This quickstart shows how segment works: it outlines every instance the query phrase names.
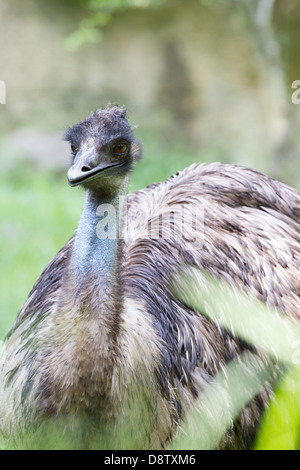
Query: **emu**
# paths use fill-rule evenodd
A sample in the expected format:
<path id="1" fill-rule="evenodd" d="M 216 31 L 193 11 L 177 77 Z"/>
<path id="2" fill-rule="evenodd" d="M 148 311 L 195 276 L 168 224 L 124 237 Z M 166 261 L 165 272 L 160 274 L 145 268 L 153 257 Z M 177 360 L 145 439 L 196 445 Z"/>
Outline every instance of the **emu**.
<path id="1" fill-rule="evenodd" d="M 197 397 L 220 368 L 250 346 L 179 301 L 170 289 L 170 277 L 185 263 L 191 264 L 282 311 L 299 322 L 300 307 L 299 192 L 256 171 L 239 166 L 217 163 L 202 165 L 194 164 L 163 182 L 152 185 L 125 197 L 130 171 L 141 156 L 141 146 L 128 122 L 125 109 L 115 105 L 97 110 L 88 118 L 67 130 L 65 139 L 71 143 L 72 163 L 68 172 L 68 181 L 71 186 L 82 186 L 86 192 L 85 205 L 76 233 L 47 266 L 31 291 L 6 339 L 0 365 L 0 429 L 2 438 L 13 447 L 28 448 L 57 446 L 63 437 L 66 447 L 93 449 L 99 448 L 160 449 L 166 446 Z M 251 401 L 219 448 L 250 448 L 266 399 L 266 393 Z M 205 225 L 194 228 L 196 218 L 203 220 Z M 51 439 L 53 429 L 58 437 L 54 444 Z M 149 227 L 156 232 L 156 236 L 149 236 Z"/>

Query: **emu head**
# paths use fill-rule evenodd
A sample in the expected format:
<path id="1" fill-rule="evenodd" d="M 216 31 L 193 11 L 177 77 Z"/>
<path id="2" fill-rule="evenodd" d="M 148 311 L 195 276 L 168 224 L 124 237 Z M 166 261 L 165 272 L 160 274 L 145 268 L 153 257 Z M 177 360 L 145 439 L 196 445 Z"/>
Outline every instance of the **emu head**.
<path id="1" fill-rule="evenodd" d="M 83 185 L 87 189 L 98 192 L 117 192 L 125 177 L 131 170 L 135 162 L 141 158 L 141 148 L 140 144 L 134 135 L 131 127 L 126 118 L 126 110 L 117 106 L 101 109 L 97 109 L 90 117 L 68 129 L 65 135 L 65 140 L 70 142 L 72 154 L 72 163 L 68 173 L 68 181 L 71 186 Z"/>

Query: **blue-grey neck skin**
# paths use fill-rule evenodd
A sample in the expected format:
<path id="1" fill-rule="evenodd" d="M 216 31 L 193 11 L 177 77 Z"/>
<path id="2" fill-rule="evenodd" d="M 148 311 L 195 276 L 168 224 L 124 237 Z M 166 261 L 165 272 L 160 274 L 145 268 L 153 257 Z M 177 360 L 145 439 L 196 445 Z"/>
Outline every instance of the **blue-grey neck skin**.
<path id="1" fill-rule="evenodd" d="M 122 206 L 127 191 L 128 178 L 125 178 L 117 191 L 114 191 L 112 195 L 104 197 L 91 190 L 87 191 L 85 204 L 76 233 L 74 243 L 72 255 L 70 262 L 69 271 L 74 283 L 77 287 L 76 291 L 83 285 L 85 280 L 88 279 L 95 284 L 95 291 L 97 286 L 104 291 L 104 297 L 108 296 L 110 287 L 115 287 L 117 280 L 119 233 L 120 231 L 119 222 L 121 218 Z M 97 292 L 101 297 L 101 292 Z"/>

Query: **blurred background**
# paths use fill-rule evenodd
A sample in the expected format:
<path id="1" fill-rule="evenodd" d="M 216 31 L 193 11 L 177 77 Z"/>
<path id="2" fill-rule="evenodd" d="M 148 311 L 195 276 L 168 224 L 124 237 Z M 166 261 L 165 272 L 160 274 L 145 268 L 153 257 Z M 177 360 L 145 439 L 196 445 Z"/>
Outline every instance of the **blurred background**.
<path id="1" fill-rule="evenodd" d="M 53 0 L 1 0 L 0 7 L 0 235 L 0 341 L 4 336 L 42 269 L 73 234 L 82 208 L 83 194 L 81 190 L 68 188 L 65 174 L 69 163 L 69 147 L 61 138 L 67 127 L 85 118 L 96 108 L 109 102 L 126 105 L 131 123 L 138 126 L 137 132 L 144 144 L 144 159 L 133 172 L 130 192 L 167 177 L 193 162 L 221 161 L 253 167 L 300 189 L 300 139 L 298 130 L 300 122 L 300 43 L 300 4 L 297 0 Z"/>

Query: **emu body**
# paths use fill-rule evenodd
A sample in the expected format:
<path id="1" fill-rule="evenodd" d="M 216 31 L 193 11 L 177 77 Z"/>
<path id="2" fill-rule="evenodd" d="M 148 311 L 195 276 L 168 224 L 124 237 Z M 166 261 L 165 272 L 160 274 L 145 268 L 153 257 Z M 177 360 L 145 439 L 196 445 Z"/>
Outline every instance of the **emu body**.
<path id="1" fill-rule="evenodd" d="M 201 391 L 219 369 L 248 346 L 197 312 L 188 308 L 175 297 L 170 287 L 171 276 L 184 264 L 192 264 L 282 311 L 298 322 L 300 309 L 300 196 L 299 192 L 258 172 L 242 167 L 217 163 L 208 165 L 193 165 L 169 179 L 129 195 L 124 203 L 128 178 L 131 168 L 140 157 L 140 145 L 132 133 L 123 109 L 115 107 L 96 111 L 90 118 L 70 128 L 66 136 L 72 145 L 73 159 L 67 178 L 72 186 L 82 184 L 86 190 L 85 206 L 75 235 L 47 266 L 30 293 L 7 337 L 0 364 L 0 430 L 4 439 L 20 447 L 52 447 L 47 432 L 52 426 L 59 435 L 69 436 L 69 446 L 73 448 L 162 448 L 168 443 L 183 418 Z M 250 403 L 221 446 L 243 448 L 251 445 L 268 394 L 267 390 Z M 121 223 L 116 225 L 115 237 L 102 237 L 98 230 L 104 235 L 109 207 Z M 158 228 L 159 237 L 149 237 L 149 226 Z M 199 232 L 194 230 L 196 217 L 201 221 Z"/>

